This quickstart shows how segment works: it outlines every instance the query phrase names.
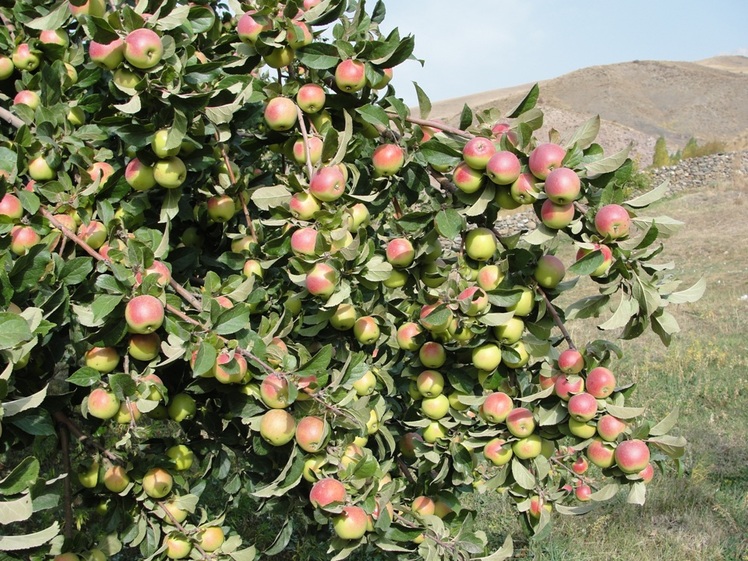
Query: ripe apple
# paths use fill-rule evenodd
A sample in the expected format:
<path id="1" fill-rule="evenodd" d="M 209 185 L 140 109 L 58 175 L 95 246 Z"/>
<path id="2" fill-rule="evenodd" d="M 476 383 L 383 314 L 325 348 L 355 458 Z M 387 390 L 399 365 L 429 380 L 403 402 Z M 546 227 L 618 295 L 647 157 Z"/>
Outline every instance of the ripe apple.
<path id="1" fill-rule="evenodd" d="M 602 263 L 589 275 L 592 277 L 602 277 L 606 274 L 613 262 L 612 250 L 607 245 L 595 243 L 593 249 L 581 248 L 577 251 L 576 258 L 577 261 L 593 251 L 599 250 L 602 254 L 604 259 Z"/>
<path id="2" fill-rule="evenodd" d="M 357 60 L 347 59 L 339 63 L 335 71 L 334 79 L 337 87 L 342 91 L 349 93 L 354 93 L 360 91 L 366 84 L 365 64 Z"/>
<path id="3" fill-rule="evenodd" d="M 572 465 L 571 468 L 573 472 L 579 475 L 586 473 L 589 467 L 589 463 L 585 457 L 580 455 L 575 461 Z"/>
<path id="4" fill-rule="evenodd" d="M 355 322 L 353 328 L 353 332 L 356 339 L 362 344 L 366 345 L 375 343 L 378 339 L 381 332 L 377 320 L 371 316 L 361 316 Z"/>
<path id="5" fill-rule="evenodd" d="M 262 31 L 271 29 L 271 24 L 264 17 L 251 12 L 243 13 L 237 23 L 236 31 L 239 38 L 242 42 L 249 44 L 254 44 Z"/>
<path id="6" fill-rule="evenodd" d="M 155 181 L 161 186 L 168 189 L 172 189 L 177 188 L 183 184 L 187 176 L 187 169 L 184 163 L 179 157 L 174 156 L 164 159 L 158 160 L 153 168 L 153 173 Z"/>
<path id="7" fill-rule="evenodd" d="M 479 369 L 490 372 L 497 368 L 501 362 L 501 349 L 497 344 L 489 342 L 477 347 L 472 350 L 472 365 Z"/>
<path id="8" fill-rule="evenodd" d="M 611 442 L 617 440 L 618 437 L 625 432 L 627 428 L 627 424 L 623 421 L 609 414 L 602 415 L 597 423 L 597 432 L 603 440 Z"/>
<path id="9" fill-rule="evenodd" d="M 317 199 L 324 202 L 331 202 L 337 200 L 344 194 L 346 181 L 341 169 L 337 166 L 326 166 L 318 170 L 313 176 L 310 182 L 309 190 L 312 195 Z"/>
<path id="10" fill-rule="evenodd" d="M 293 194 L 289 202 L 289 208 L 293 217 L 303 220 L 311 220 L 317 212 L 321 210 L 321 207 L 318 200 L 308 192 L 303 191 L 298 193 Z"/>
<path id="11" fill-rule="evenodd" d="M 282 446 L 293 440 L 295 433 L 296 423 L 292 415 L 283 409 L 272 409 L 263 414 L 260 424 L 260 433 L 264 440 L 274 446 Z"/>
<path id="12" fill-rule="evenodd" d="M 539 179 L 545 180 L 553 169 L 560 167 L 567 151 L 556 143 L 547 143 L 539 145 L 533 149 L 529 156 L 528 165 L 531 173 Z"/>
<path id="13" fill-rule="evenodd" d="M 491 258 L 495 253 L 497 249 L 496 237 L 491 229 L 479 227 L 469 231 L 465 237 L 464 247 L 467 255 L 471 258 L 477 261 L 485 261 Z"/>
<path id="14" fill-rule="evenodd" d="M 320 163 L 323 149 L 323 140 L 317 136 L 308 136 L 306 143 L 303 138 L 301 138 L 295 141 L 292 148 L 293 157 L 297 164 L 301 165 L 305 165 L 307 161 L 307 154 L 311 164 L 316 165 Z"/>
<path id="15" fill-rule="evenodd" d="M 47 29 L 40 32 L 39 40 L 42 44 L 49 45 L 56 45 L 66 47 L 69 45 L 69 38 L 65 30 L 61 29 Z"/>
<path id="16" fill-rule="evenodd" d="M 28 43 L 22 43 L 17 45 L 11 56 L 12 62 L 17 69 L 32 72 L 37 69 L 40 63 L 40 54 L 37 50 L 32 50 Z"/>
<path id="17" fill-rule="evenodd" d="M 650 483 L 654 476 L 654 467 L 650 462 L 645 468 L 638 473 L 644 483 Z"/>
<path id="18" fill-rule="evenodd" d="M 483 185 L 484 174 L 480 171 L 472 168 L 467 163 L 463 161 L 456 166 L 452 172 L 452 181 L 456 187 L 465 193 L 469 194 L 477 192 Z"/>
<path id="19" fill-rule="evenodd" d="M 167 470 L 159 467 L 149 469 L 144 475 L 142 482 L 143 489 L 148 496 L 152 498 L 159 499 L 164 497 L 170 493 L 173 485 L 173 478 Z"/>
<path id="20" fill-rule="evenodd" d="M 130 333 L 144 334 L 151 333 L 160 328 L 164 320 L 164 306 L 158 298 L 150 295 L 141 295 L 135 297 L 128 302 L 125 309 L 125 317 Z"/>
<path id="21" fill-rule="evenodd" d="M 92 182 L 98 181 L 102 185 L 113 175 L 115 170 L 112 165 L 106 162 L 94 162 L 87 170 L 88 175 Z"/>
<path id="22" fill-rule="evenodd" d="M 330 477 L 321 479 L 313 484 L 309 494 L 309 501 L 313 506 L 322 508 L 339 503 L 344 503 L 347 499 L 347 492 L 345 486 L 339 480 Z"/>
<path id="23" fill-rule="evenodd" d="M 260 396 L 265 405 L 274 409 L 283 409 L 291 404 L 289 392 L 289 382 L 286 377 L 279 374 L 271 373 L 264 379 L 260 385 Z"/>
<path id="24" fill-rule="evenodd" d="M 614 464 L 615 458 L 614 459 L 615 449 L 599 438 L 595 438 L 588 446 L 586 450 L 586 454 L 589 461 L 601 469 L 605 469 L 610 467 Z"/>
<path id="25" fill-rule="evenodd" d="M 532 459 L 540 455 L 543 450 L 543 440 L 538 434 L 532 434 L 526 437 L 521 438 L 512 444 L 512 450 L 515 456 L 516 456 L 520 459 Z"/>
<path id="26" fill-rule="evenodd" d="M 223 531 L 218 525 L 199 529 L 198 536 L 198 543 L 203 550 L 209 553 L 215 552 L 217 550 L 222 546 L 225 540 L 225 536 Z"/>
<path id="27" fill-rule="evenodd" d="M 5 80 L 12 76 L 15 69 L 15 67 L 12 61 L 8 56 L 0 55 L 0 80 Z"/>
<path id="28" fill-rule="evenodd" d="M 476 281 L 479 287 L 485 291 L 491 291 L 496 289 L 504 278 L 504 274 L 501 270 L 498 265 L 485 265 L 479 269 Z"/>
<path id="29" fill-rule="evenodd" d="M 41 102 L 39 95 L 35 91 L 29 90 L 20 90 L 14 97 L 13 105 L 17 105 L 22 104 L 26 105 L 33 110 L 36 110 L 39 106 Z"/>
<path id="30" fill-rule="evenodd" d="M 521 205 L 534 203 L 538 196 L 538 189 L 536 185 L 536 179 L 531 173 L 521 173 L 511 184 L 509 188 L 511 197 L 515 202 Z"/>
<path id="31" fill-rule="evenodd" d="M 124 57 L 134 67 L 145 70 L 152 68 L 160 62 L 164 52 L 163 44 L 161 38 L 155 31 L 145 28 L 139 28 L 129 33 L 124 40 L 125 44 Z"/>
<path id="32" fill-rule="evenodd" d="M 494 153 L 488 161 L 485 167 L 486 174 L 492 182 L 498 185 L 510 185 L 519 179 L 521 172 L 521 162 L 514 153 L 503 150 Z"/>
<path id="33" fill-rule="evenodd" d="M 411 242 L 406 238 L 395 238 L 388 242 L 385 251 L 387 262 L 396 267 L 407 267 L 411 265 L 415 258 L 415 250 Z"/>
<path id="34" fill-rule="evenodd" d="M 104 16 L 106 12 L 105 0 L 87 0 L 86 2 L 74 4 L 71 2 L 68 3 L 70 11 L 75 18 L 81 15 L 89 15 L 93 17 L 98 17 L 100 18 Z"/>
<path id="35" fill-rule="evenodd" d="M 192 549 L 192 543 L 183 535 L 178 533 L 174 533 L 166 536 L 164 540 L 166 547 L 165 552 L 168 559 L 182 559 L 187 557 L 190 553 Z"/>
<path id="36" fill-rule="evenodd" d="M 403 350 L 410 351 L 415 351 L 421 348 L 422 343 L 421 341 L 423 330 L 419 324 L 414 322 L 407 322 L 398 328 L 396 335 L 396 339 L 399 347 Z"/>
<path id="37" fill-rule="evenodd" d="M 576 349 L 565 349 L 559 356 L 557 361 L 559 370 L 566 374 L 579 374 L 584 367 L 584 358 L 581 352 Z"/>
<path id="38" fill-rule="evenodd" d="M 153 274 L 158 275 L 157 284 L 162 287 L 167 286 L 171 280 L 171 272 L 165 263 L 155 259 L 150 266 L 141 271 L 137 271 L 135 275 L 136 285 L 140 285 L 144 277 Z M 123 252 L 126 248 L 122 248 Z"/>
<path id="39" fill-rule="evenodd" d="M 524 333 L 524 321 L 518 317 L 511 318 L 505 323 L 494 327 L 493 332 L 497 340 L 502 344 L 511 345 L 519 341 Z"/>
<path id="40" fill-rule="evenodd" d="M 236 205 L 232 197 L 224 194 L 212 196 L 207 200 L 207 213 L 211 220 L 218 223 L 225 223 L 233 218 L 237 211 Z"/>
<path id="41" fill-rule="evenodd" d="M 125 43 L 122 39 L 118 38 L 117 39 L 105 44 L 92 41 L 89 44 L 89 56 L 94 63 L 109 70 L 115 70 L 124 61 L 125 55 Z"/>
<path id="42" fill-rule="evenodd" d="M 572 394 L 580 393 L 585 390 L 585 383 L 583 377 L 573 375 L 560 374 L 556 380 L 555 385 L 555 392 L 558 397 L 565 401 L 569 400 Z"/>
<path id="43" fill-rule="evenodd" d="M 481 417 L 488 422 L 493 424 L 502 423 L 506 420 L 509 413 L 513 410 L 514 406 L 512 399 L 509 395 L 503 392 L 496 391 L 488 394 L 484 402 L 481 406 L 479 410 Z"/>
<path id="44" fill-rule="evenodd" d="M 227 384 L 238 383 L 243 381 L 247 372 L 247 364 L 246 359 L 239 353 L 222 352 L 217 356 L 214 376 L 219 383 Z"/>
<path id="45" fill-rule="evenodd" d="M 275 48 L 263 56 L 263 59 L 266 64 L 272 68 L 279 69 L 290 65 L 295 60 L 295 51 L 293 47 L 289 46 L 279 48 Z"/>
<path id="46" fill-rule="evenodd" d="M 575 489 L 575 497 L 580 501 L 585 502 L 590 500 L 590 496 L 592 493 L 592 491 L 588 484 L 579 484 Z"/>
<path id="47" fill-rule="evenodd" d="M 457 300 L 460 305 L 460 309 L 468 316 L 474 317 L 481 314 L 488 309 L 490 304 L 488 296 L 484 290 L 477 286 L 470 286 L 464 290 L 458 295 Z"/>
<path id="48" fill-rule="evenodd" d="M 600 366 L 593 369 L 587 374 L 586 383 L 587 392 L 596 398 L 600 399 L 604 399 L 610 396 L 615 389 L 616 383 L 615 375 L 608 369 Z"/>
<path id="49" fill-rule="evenodd" d="M 507 123 L 495 123 L 492 128 L 491 131 L 495 138 L 497 138 L 499 141 L 506 137 L 509 143 L 516 146 L 519 140 L 516 131 L 511 130 L 511 126 Z"/>
<path id="50" fill-rule="evenodd" d="M 418 376 L 416 380 L 416 386 L 421 395 L 428 398 L 440 395 L 443 391 L 445 383 L 445 379 L 441 373 L 435 370 L 423 370 Z"/>
<path id="51" fill-rule="evenodd" d="M 536 425 L 532 412 L 528 409 L 524 407 L 519 407 L 511 410 L 508 414 L 505 421 L 508 429 L 511 434 L 519 438 L 523 438 L 529 436 L 534 432 Z"/>
<path id="52" fill-rule="evenodd" d="M 184 471 L 190 469 L 194 461 L 194 455 L 193 451 L 183 444 L 179 444 L 171 447 L 166 450 L 166 455 L 172 460 L 174 468 L 178 471 Z"/>
<path id="53" fill-rule="evenodd" d="M 89 393 L 87 405 L 89 414 L 99 419 L 104 420 L 113 418 L 119 410 L 120 405 L 120 401 L 114 394 L 114 393 L 103 388 L 95 388 Z"/>
<path id="54" fill-rule="evenodd" d="M 19 219 L 23 216 L 24 210 L 20 200 L 14 195 L 10 193 L 6 193 L 0 200 L 0 216 L 4 216 L 14 221 Z"/>
<path id="55" fill-rule="evenodd" d="M 336 535 L 342 539 L 351 540 L 357 540 L 363 537 L 366 533 L 368 525 L 368 516 L 362 507 L 356 506 L 345 506 L 340 514 L 334 515 L 332 523 Z"/>
<path id="56" fill-rule="evenodd" d="M 303 112 L 310 114 L 315 114 L 324 108 L 326 99 L 325 91 L 319 84 L 309 83 L 301 86 L 296 96 L 296 102 Z"/>
<path id="57" fill-rule="evenodd" d="M 439 368 L 445 364 L 446 360 L 446 351 L 440 343 L 432 341 L 428 341 L 419 347 L 419 359 L 424 367 L 432 369 Z"/>
<path id="58" fill-rule="evenodd" d="M 429 419 L 436 420 L 440 419 L 446 415 L 449 409 L 449 401 L 446 395 L 440 394 L 433 397 L 425 397 L 421 403 L 421 410 Z"/>
<path id="59" fill-rule="evenodd" d="M 36 181 L 45 181 L 53 179 L 56 177 L 56 173 L 43 156 L 39 155 L 31 160 L 28 165 L 28 173 L 31 178 Z"/>
<path id="60" fill-rule="evenodd" d="M 571 396 L 569 399 L 567 408 L 570 416 L 575 419 L 581 422 L 586 422 L 591 420 L 597 413 L 597 401 L 593 396 L 586 392 L 582 392 Z"/>
<path id="61" fill-rule="evenodd" d="M 372 155 L 372 161 L 375 177 L 388 177 L 398 173 L 404 164 L 405 154 L 402 148 L 395 144 L 388 143 L 377 146 Z"/>
<path id="62" fill-rule="evenodd" d="M 303 450 L 310 453 L 314 453 L 320 451 L 324 446 L 329 430 L 328 424 L 323 418 L 315 416 L 305 416 L 298 422 L 295 432 L 295 437 L 298 444 Z"/>
<path id="63" fill-rule="evenodd" d="M 561 229 L 566 227 L 573 221 L 575 211 L 573 203 L 569 203 L 564 205 L 559 205 L 547 198 L 541 206 L 540 217 L 544 225 L 552 229 Z"/>
<path id="64" fill-rule="evenodd" d="M 275 131 L 285 131 L 291 129 L 296 124 L 298 116 L 297 107 L 295 103 L 290 98 L 278 96 L 268 101 L 264 111 L 264 119 L 269 128 Z"/>
<path id="65" fill-rule="evenodd" d="M 338 271 L 327 263 L 321 262 L 315 264 L 313 268 L 307 273 L 305 281 L 306 287 L 310 294 L 328 299 L 335 291 L 338 280 Z"/>
<path id="66" fill-rule="evenodd" d="M 291 237 L 291 250 L 298 256 L 304 256 L 313 257 L 317 255 L 316 245 L 317 245 L 318 234 L 317 230 L 311 227 L 306 227 L 295 230 Z"/>
<path id="67" fill-rule="evenodd" d="M 154 177 L 154 171 L 152 167 L 145 164 L 137 158 L 133 158 L 126 167 L 125 172 L 125 178 L 128 184 L 136 191 L 144 191 L 153 187 L 156 185 L 156 181 Z"/>
<path id="68" fill-rule="evenodd" d="M 489 162 L 496 152 L 496 148 L 492 140 L 485 137 L 474 137 L 467 142 L 463 148 L 462 152 L 465 163 L 471 168 L 475 170 L 482 171 L 486 169 Z"/>
<path id="69" fill-rule="evenodd" d="M 77 233 L 79 237 L 93 249 L 99 249 L 106 242 L 108 234 L 107 230 L 103 223 L 93 220 L 87 224 L 83 223 L 79 226 Z"/>
<path id="70" fill-rule="evenodd" d="M 595 227 L 599 234 L 610 239 L 619 239 L 627 236 L 630 229 L 631 220 L 627 210 L 622 206 L 615 204 L 608 204 L 600 208 L 597 212 L 594 219 Z"/>
<path id="71" fill-rule="evenodd" d="M 617 465 L 624 473 L 629 474 L 637 473 L 643 470 L 649 465 L 650 453 L 646 443 L 638 438 L 631 440 L 626 440 L 618 444 L 615 450 L 615 460 Z"/>
<path id="72" fill-rule="evenodd" d="M 173 148 L 167 149 L 167 141 L 170 130 L 165 128 L 157 130 L 156 132 L 151 140 L 151 147 L 157 158 L 162 159 L 168 158 L 173 156 L 177 156 L 180 150 L 179 146 Z"/>
<path id="73" fill-rule="evenodd" d="M 113 371 L 119 363 L 120 357 L 115 347 L 93 347 L 84 354 L 84 361 L 85 365 L 96 370 L 101 373 L 108 373 Z"/>
<path id="74" fill-rule="evenodd" d="M 115 465 L 111 465 L 105 472 L 102 479 L 105 487 L 110 491 L 116 493 L 120 493 L 126 489 L 130 483 L 130 478 L 123 466 Z"/>
<path id="75" fill-rule="evenodd" d="M 196 402 L 192 397 L 184 393 L 178 393 L 169 400 L 168 411 L 169 417 L 173 420 L 177 422 L 190 419 L 196 414 Z"/>
<path id="76" fill-rule="evenodd" d="M 9 247 L 12 253 L 19 256 L 24 255 L 28 249 L 37 244 L 41 241 L 41 238 L 31 226 L 27 226 L 15 225 L 11 230 L 11 242 Z"/>
<path id="77" fill-rule="evenodd" d="M 496 437 L 486 443 L 483 450 L 484 456 L 496 466 L 501 466 L 507 464 L 513 456 L 513 452 L 511 446 L 504 439 Z"/>
<path id="78" fill-rule="evenodd" d="M 562 205 L 571 203 L 577 199 L 581 190 L 581 182 L 579 177 L 571 168 L 561 167 L 552 170 L 545 179 L 544 190 L 550 200 L 557 204 Z"/>
<path id="79" fill-rule="evenodd" d="M 566 271 L 563 262 L 556 255 L 547 254 L 539 257 L 536 267 L 534 271 L 533 276 L 540 286 L 544 288 L 553 289 L 563 280 Z"/>

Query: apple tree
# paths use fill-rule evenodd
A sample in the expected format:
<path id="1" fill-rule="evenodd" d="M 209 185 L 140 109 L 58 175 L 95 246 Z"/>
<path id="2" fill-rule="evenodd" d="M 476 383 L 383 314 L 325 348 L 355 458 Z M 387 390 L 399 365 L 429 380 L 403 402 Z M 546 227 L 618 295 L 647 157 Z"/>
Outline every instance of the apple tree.
<path id="1" fill-rule="evenodd" d="M 684 290 L 657 257 L 676 221 L 645 213 L 665 189 L 632 196 L 626 186 L 634 168 L 625 151 L 608 155 L 595 141 L 599 120 L 583 123 L 571 137 L 534 138 L 543 120 L 536 86 L 514 110 L 463 111 L 457 124 L 429 120 L 430 101 L 420 87 L 418 117 L 388 84 L 398 65 L 414 57 L 414 37 L 382 31 L 385 3 L 359 0 L 218 1 L 20 0 L 0 3 L 0 381 L 3 468 L 0 548 L 7 559 L 249 559 L 276 554 L 300 536 L 326 536 L 330 558 L 343 559 L 356 550 L 394 558 L 461 559 L 486 555 L 487 536 L 462 500 L 468 493 L 499 493 L 513 505 L 528 534 L 544 535 L 556 514 L 582 514 L 625 491 L 631 503 L 642 504 L 656 467 L 681 454 L 686 442 L 671 434 L 677 415 L 652 423 L 631 400 L 633 387 L 616 365 L 622 354 L 615 342 L 653 330 L 666 345 L 678 327 L 667 306 L 697 300 L 703 285 Z M 259 549 L 243 532 L 235 514 L 248 500 L 257 516 L 278 521 L 274 544 Z M 537 215 L 538 227 L 503 237 L 496 225 L 519 206 Z M 565 325 L 575 318 L 597 318 L 602 339 L 574 342 Z M 511 556 L 509 541 L 491 560 Z"/>

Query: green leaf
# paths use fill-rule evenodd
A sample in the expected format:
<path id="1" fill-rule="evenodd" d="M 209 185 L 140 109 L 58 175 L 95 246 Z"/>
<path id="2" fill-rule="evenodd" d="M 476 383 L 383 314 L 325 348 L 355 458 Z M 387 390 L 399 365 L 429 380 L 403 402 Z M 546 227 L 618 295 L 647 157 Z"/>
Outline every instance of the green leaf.
<path id="1" fill-rule="evenodd" d="M 593 501 L 602 502 L 608 501 L 616 496 L 620 490 L 621 486 L 616 483 L 610 483 L 590 495 L 590 499 Z"/>
<path id="2" fill-rule="evenodd" d="M 74 285 L 79 284 L 87 279 L 93 270 L 93 260 L 89 257 L 76 257 L 65 262 L 61 271 L 60 272 L 58 280 L 62 281 L 64 285 Z"/>
<path id="3" fill-rule="evenodd" d="M 454 209 L 445 209 L 438 212 L 434 220 L 436 230 L 441 236 L 451 240 L 456 238 L 461 232 L 464 226 L 464 218 Z"/>
<path id="4" fill-rule="evenodd" d="M 586 172 L 587 178 L 595 178 L 606 173 L 609 173 L 614 171 L 621 167 L 628 158 L 632 145 L 630 145 L 622 150 L 612 155 L 593 162 L 588 163 L 583 166 Z"/>
<path id="5" fill-rule="evenodd" d="M 58 6 L 45 15 L 37 18 L 28 22 L 24 23 L 25 26 L 36 30 L 47 30 L 62 29 L 70 16 L 70 13 L 67 2 L 59 2 Z"/>
<path id="6" fill-rule="evenodd" d="M 297 57 L 300 63 L 309 68 L 319 70 L 323 70 L 335 68 L 340 61 L 340 57 L 337 48 L 332 45 L 324 43 L 314 43 L 302 49 L 297 53 Z"/>
<path id="7" fill-rule="evenodd" d="M 581 515 L 586 514 L 590 512 L 597 507 L 595 504 L 589 503 L 583 505 L 571 506 L 564 505 L 556 503 L 555 506 L 555 510 L 561 514 L 566 515 Z"/>
<path id="8" fill-rule="evenodd" d="M 461 111 L 459 126 L 460 130 L 465 130 L 472 125 L 473 119 L 473 113 L 470 107 L 466 103 Z"/>
<path id="9" fill-rule="evenodd" d="M 260 187 L 252 191 L 250 198 L 253 203 L 261 210 L 265 211 L 287 204 L 291 198 L 291 192 L 283 185 L 276 185 L 267 187 Z"/>
<path id="10" fill-rule="evenodd" d="M 490 555 L 485 557 L 477 558 L 476 561 L 505 561 L 512 558 L 514 553 L 513 544 L 512 539 L 510 534 L 507 535 L 503 544 L 501 548 Z"/>
<path id="11" fill-rule="evenodd" d="M 673 458 L 679 458 L 684 454 L 687 443 L 686 439 L 683 437 L 667 435 L 660 435 L 648 439 L 647 442 L 655 446 L 664 452 L 664 453 Z"/>
<path id="12" fill-rule="evenodd" d="M 36 482 L 39 476 L 40 466 L 39 461 L 33 457 L 27 457 L 18 464 L 0 483 L 0 495 L 8 496 L 17 494 L 26 490 Z"/>
<path id="13" fill-rule="evenodd" d="M 17 191 L 17 195 L 22 204 L 23 208 L 31 215 L 36 214 L 40 206 L 40 201 L 38 196 L 34 193 L 24 190 Z"/>
<path id="14" fill-rule="evenodd" d="M 24 521 L 30 518 L 33 513 L 31 495 L 27 493 L 18 499 L 10 501 L 0 502 L 0 524 L 6 525 L 16 522 Z"/>
<path id="15" fill-rule="evenodd" d="M 667 193 L 669 189 L 669 182 L 665 181 L 657 187 L 647 193 L 625 202 L 624 204 L 629 207 L 636 208 L 643 208 L 663 198 Z"/>
<path id="16" fill-rule="evenodd" d="M 584 149 L 590 146 L 597 136 L 600 128 L 600 118 L 598 114 L 590 119 L 577 129 L 567 144 L 571 146 L 575 145 L 579 148 Z"/>
<path id="17" fill-rule="evenodd" d="M 37 407 L 42 404 L 42 403 L 46 397 L 48 385 L 40 390 L 29 396 L 12 401 L 6 402 L 2 404 L 3 412 L 3 416 L 6 418 L 11 417 L 17 414 Z"/>
<path id="18" fill-rule="evenodd" d="M 588 275 L 595 271 L 605 260 L 601 250 L 598 249 L 591 252 L 577 261 L 567 269 L 568 273 L 579 275 Z"/>
<path id="19" fill-rule="evenodd" d="M 667 301 L 672 304 L 694 303 L 702 297 L 706 289 L 706 282 L 703 277 L 688 289 L 681 291 L 672 293 L 666 296 Z"/>
<path id="20" fill-rule="evenodd" d="M 602 309 L 604 309 L 610 298 L 608 295 L 595 295 L 581 299 L 571 304 L 566 310 L 566 318 L 570 320 L 573 319 L 583 319 L 593 317 L 597 317 Z"/>
<path id="21" fill-rule="evenodd" d="M 301 366 L 296 373 L 299 376 L 305 376 L 318 374 L 327 370 L 332 359 L 333 353 L 333 349 L 332 345 L 328 344 L 318 351 L 311 360 Z"/>
<path id="22" fill-rule="evenodd" d="M 679 410 L 677 407 L 670 413 L 664 419 L 654 426 L 649 429 L 649 436 L 660 436 L 665 435 L 671 431 L 677 423 L 679 415 Z"/>
<path id="23" fill-rule="evenodd" d="M 364 105 L 364 106 L 357 108 L 356 111 L 364 121 L 373 125 L 388 128 L 390 119 L 389 117 L 382 107 L 375 105 Z"/>
<path id="24" fill-rule="evenodd" d="M 432 138 L 420 146 L 420 154 L 426 159 L 429 164 L 436 166 L 453 166 L 459 163 L 462 158 L 461 152 L 441 142 L 437 138 Z"/>
<path id="25" fill-rule="evenodd" d="M 85 366 L 76 371 L 71 376 L 67 378 L 66 382 L 82 387 L 90 387 L 100 382 L 101 380 L 101 373 L 98 371 L 90 367 Z"/>
<path id="26" fill-rule="evenodd" d="M 222 313 L 215 323 L 213 331 L 219 335 L 231 335 L 249 326 L 249 309 L 245 306 L 234 306 L 234 307 Z"/>
<path id="27" fill-rule="evenodd" d="M 632 484 L 629 493 L 627 497 L 627 503 L 632 504 L 640 505 L 644 505 L 646 501 L 646 485 L 643 481 L 639 481 Z"/>
<path id="28" fill-rule="evenodd" d="M 419 114 L 421 119 L 427 119 L 431 112 L 432 108 L 431 102 L 429 98 L 425 92 L 418 84 L 414 82 L 414 87 L 416 91 L 419 109 Z"/>
<path id="29" fill-rule="evenodd" d="M 630 319 L 638 313 L 639 309 L 637 302 L 626 295 L 622 295 L 619 305 L 612 317 L 597 327 L 603 330 L 611 330 L 620 328 L 626 325 Z"/>
<path id="30" fill-rule="evenodd" d="M 519 104 L 508 116 L 508 118 L 516 118 L 528 111 L 534 108 L 539 98 L 540 91 L 538 84 L 534 84 L 530 90 Z"/>
<path id="31" fill-rule="evenodd" d="M 10 349 L 20 344 L 30 340 L 33 336 L 30 329 L 27 321 L 22 317 L 12 313 L 0 312 L 0 325 L 2 325 L 2 329 L 0 329 L 0 350 Z"/>
<path id="32" fill-rule="evenodd" d="M 103 324 L 107 316 L 119 305 L 123 298 L 123 295 L 97 295 L 92 304 L 91 305 L 91 310 L 93 314 L 93 320 L 94 326 L 99 326 Z"/>
<path id="33" fill-rule="evenodd" d="M 536 478 L 522 463 L 516 456 L 511 462 L 511 467 L 512 475 L 517 484 L 527 490 L 533 490 L 536 484 Z"/>
<path id="34" fill-rule="evenodd" d="M 481 324 L 492 327 L 506 324 L 514 316 L 514 312 L 494 312 L 492 313 L 488 313 L 478 317 L 478 320 Z"/>
<path id="35" fill-rule="evenodd" d="M 365 279 L 374 282 L 381 282 L 387 280 L 391 275 L 393 268 L 391 264 L 387 262 L 383 256 L 379 255 L 374 255 L 367 263 L 362 275 Z"/>
<path id="36" fill-rule="evenodd" d="M 59 523 L 55 522 L 44 530 L 34 533 L 16 536 L 0 536 L 0 551 L 14 551 L 28 549 L 32 549 L 46 544 L 59 534 Z"/>
<path id="37" fill-rule="evenodd" d="M 606 404 L 605 408 L 607 412 L 617 418 L 626 420 L 635 418 L 640 416 L 644 413 L 645 409 L 644 407 L 632 407 L 618 406 L 611 404 Z"/>

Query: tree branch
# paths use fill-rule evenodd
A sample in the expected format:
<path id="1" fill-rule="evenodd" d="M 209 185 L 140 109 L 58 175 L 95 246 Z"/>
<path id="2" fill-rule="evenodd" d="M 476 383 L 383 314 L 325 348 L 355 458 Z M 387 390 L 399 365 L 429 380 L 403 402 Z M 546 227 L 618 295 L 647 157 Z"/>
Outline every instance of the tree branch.
<path id="1" fill-rule="evenodd" d="M 0 117 L 5 121 L 16 128 L 20 129 L 21 127 L 25 125 L 24 121 L 19 118 L 6 109 L 0 106 Z"/>
<path id="2" fill-rule="evenodd" d="M 466 138 L 471 139 L 476 136 L 472 134 L 455 127 L 453 127 L 442 122 L 424 119 L 409 116 L 404 119 L 411 123 L 434 128 Z M 387 112 L 387 115 L 391 117 L 399 117 L 395 112 Z"/>
<path id="3" fill-rule="evenodd" d="M 53 412 L 53 417 L 57 423 L 65 426 L 76 438 L 80 442 L 85 445 L 96 449 L 104 455 L 108 459 L 117 464 L 121 464 L 121 461 L 119 457 L 82 432 L 80 428 L 79 428 L 61 411 Z"/>
<path id="4" fill-rule="evenodd" d="M 67 474 L 63 481 L 64 493 L 64 534 L 67 539 L 72 539 L 73 535 L 73 523 L 72 494 L 71 479 L 72 475 L 69 446 L 69 437 L 67 427 L 63 424 L 59 424 L 58 429 L 63 460 L 63 468 L 66 474 Z"/>
<path id="5" fill-rule="evenodd" d="M 543 298 L 547 308 L 555 324 L 560 330 L 570 349 L 576 350 L 577 348 L 570 334 L 561 319 L 557 311 L 545 292 L 540 286 L 536 286 L 535 289 Z"/>

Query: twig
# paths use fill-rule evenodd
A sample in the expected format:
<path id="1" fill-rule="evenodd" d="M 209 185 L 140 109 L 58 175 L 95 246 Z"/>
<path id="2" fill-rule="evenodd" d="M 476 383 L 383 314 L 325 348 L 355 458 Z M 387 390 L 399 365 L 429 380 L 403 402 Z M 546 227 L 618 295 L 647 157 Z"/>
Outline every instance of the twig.
<path id="1" fill-rule="evenodd" d="M 108 459 L 117 464 L 121 464 L 120 458 L 82 432 L 62 411 L 53 412 L 53 417 L 57 423 L 63 425 L 75 436 L 78 441 L 87 446 L 93 447 L 99 451 Z"/>
<path id="2" fill-rule="evenodd" d="M 69 448 L 69 437 L 67 427 L 61 423 L 58 427 L 60 443 L 63 459 L 63 469 L 67 475 L 64 479 L 63 483 L 64 489 L 64 534 L 67 539 L 72 539 L 73 535 L 73 514 L 72 507 L 71 466 Z"/>
<path id="3" fill-rule="evenodd" d="M 427 126 L 464 137 L 465 138 L 471 139 L 476 136 L 472 134 L 455 127 L 453 127 L 442 122 L 424 119 L 409 116 L 404 119 L 411 123 L 423 126 Z M 391 117 L 399 117 L 395 112 L 387 112 L 387 115 Z"/>
<path id="4" fill-rule="evenodd" d="M 157 501 L 157 503 L 161 508 L 170 520 L 173 526 L 181 533 L 185 535 L 189 535 L 191 533 L 183 527 L 181 524 L 166 507 L 164 501 Z M 204 559 L 211 559 L 210 555 L 198 544 L 200 543 L 195 542 L 194 546 L 202 556 Z"/>
<path id="5" fill-rule="evenodd" d="M 180 284 L 172 278 L 170 281 L 170 285 L 175 291 L 179 295 L 199 312 L 203 311 L 202 310 L 202 303 L 191 293 L 187 290 Z"/>
<path id="6" fill-rule="evenodd" d="M 577 348 L 573 341 L 570 334 L 561 319 L 557 311 L 545 292 L 540 286 L 536 286 L 535 288 L 538 293 L 542 296 L 555 324 L 560 330 L 570 349 L 576 350 Z"/>
<path id="7" fill-rule="evenodd" d="M 19 118 L 11 113 L 11 112 L 4 108 L 0 107 L 0 118 L 1 118 L 16 128 L 20 128 L 19 129 L 25 125 L 24 121 Z"/>

